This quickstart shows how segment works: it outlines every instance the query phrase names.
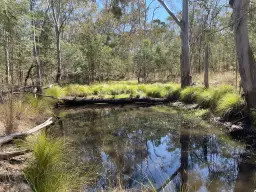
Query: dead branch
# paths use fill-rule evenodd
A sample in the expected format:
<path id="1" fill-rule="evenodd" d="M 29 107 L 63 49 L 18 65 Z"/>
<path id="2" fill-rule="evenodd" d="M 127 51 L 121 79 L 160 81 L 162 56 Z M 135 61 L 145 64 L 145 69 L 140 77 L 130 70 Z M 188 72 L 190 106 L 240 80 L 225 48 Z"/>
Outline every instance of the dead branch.
<path id="1" fill-rule="evenodd" d="M 132 98 L 114 99 L 91 99 L 80 97 L 66 97 L 61 99 L 63 105 L 70 106 L 79 106 L 91 104 L 118 104 L 120 105 L 124 104 L 143 103 L 161 103 L 170 102 L 171 100 L 172 99 L 164 98 Z"/>
<path id="2" fill-rule="evenodd" d="M 14 157 L 26 154 L 27 153 L 31 151 L 29 150 L 22 150 L 20 151 L 8 152 L 4 152 L 0 153 L 0 160 L 7 160 Z"/>
<path id="3" fill-rule="evenodd" d="M 52 118 L 49 118 L 48 120 L 41 124 L 27 131 L 19 133 L 15 133 L 10 135 L 8 135 L 2 138 L 0 138 L 0 146 L 4 144 L 8 143 L 15 139 L 23 139 L 29 135 L 30 135 L 48 126 L 52 124 L 53 122 Z"/>

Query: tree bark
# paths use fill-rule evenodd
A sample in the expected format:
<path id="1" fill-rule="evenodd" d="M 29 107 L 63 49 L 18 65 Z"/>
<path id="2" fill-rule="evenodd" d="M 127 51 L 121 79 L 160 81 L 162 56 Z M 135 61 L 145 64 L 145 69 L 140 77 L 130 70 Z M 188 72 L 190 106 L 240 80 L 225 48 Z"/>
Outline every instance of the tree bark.
<path id="1" fill-rule="evenodd" d="M 35 66 L 36 65 L 32 64 L 29 69 L 25 78 L 24 86 L 27 86 L 27 82 L 30 76 L 32 70 Z"/>
<path id="2" fill-rule="evenodd" d="M 56 83 L 58 83 L 59 84 L 61 80 L 62 74 L 62 68 L 61 55 L 60 40 L 60 32 L 58 26 L 55 26 L 56 40 L 57 57 L 58 66 L 57 68 Z"/>
<path id="3" fill-rule="evenodd" d="M 34 16 L 33 16 L 31 21 L 32 31 L 33 48 L 33 54 L 36 64 L 36 69 L 37 79 L 36 77 L 37 92 L 38 94 L 42 94 L 42 84 L 41 69 L 41 65 L 38 53 L 38 50 L 36 40 L 36 34 L 35 30 L 36 26 L 35 23 Z M 32 13 L 33 15 L 34 0 L 31 0 L 30 3 L 30 10 Z"/>
<path id="4" fill-rule="evenodd" d="M 5 68 L 6 82 L 9 86 L 10 83 L 10 63 L 9 48 L 9 39 L 8 34 L 4 29 L 4 44 L 5 60 Z"/>
<path id="5" fill-rule="evenodd" d="M 248 12 L 250 0 L 234 0 L 230 5 L 232 6 L 233 10 L 233 18 L 234 30 L 235 38 L 236 50 L 238 57 L 239 72 L 241 77 L 241 82 L 245 96 L 246 101 L 247 103 L 248 109 L 255 108 L 256 108 L 256 66 L 255 59 L 254 59 L 252 51 L 249 44 L 248 23 Z"/>
<path id="6" fill-rule="evenodd" d="M 189 1 L 187 0 L 183 0 L 182 19 L 181 21 L 177 18 L 173 12 L 171 11 L 163 0 L 158 0 L 162 5 L 168 13 L 173 19 L 181 29 L 181 40 L 182 44 L 181 47 L 182 47 L 180 59 L 181 63 L 180 69 L 181 73 L 181 87 L 183 88 L 192 84 L 192 79 L 190 65 L 190 56 L 189 37 L 189 11 L 188 13 L 189 7 Z"/>
<path id="7" fill-rule="evenodd" d="M 192 84 L 192 79 L 190 69 L 190 56 L 189 37 L 189 22 L 188 3 L 189 5 L 188 0 L 183 0 L 182 23 L 181 21 L 181 37 L 182 45 L 181 64 L 181 87 L 183 88 Z"/>
<path id="8" fill-rule="evenodd" d="M 207 42 L 206 44 L 205 50 L 205 54 L 204 69 L 204 84 L 205 88 L 209 88 L 209 74 L 208 76 L 209 72 L 209 46 Z"/>

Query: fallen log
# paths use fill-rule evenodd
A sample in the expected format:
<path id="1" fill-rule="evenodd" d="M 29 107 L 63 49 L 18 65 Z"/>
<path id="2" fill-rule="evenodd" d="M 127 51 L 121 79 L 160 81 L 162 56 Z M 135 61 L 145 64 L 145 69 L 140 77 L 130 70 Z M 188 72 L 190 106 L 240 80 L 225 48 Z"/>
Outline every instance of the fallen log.
<path id="1" fill-rule="evenodd" d="M 22 151 L 7 152 L 0 153 L 0 160 L 7 160 L 14 157 L 26 154 L 27 153 L 31 151 L 29 150 L 20 150 Z"/>
<path id="2" fill-rule="evenodd" d="M 65 97 L 61 99 L 61 103 L 62 105 L 71 106 L 79 106 L 93 104 L 117 104 L 121 105 L 124 104 L 143 103 L 149 103 L 153 104 L 158 103 L 164 103 L 172 101 L 170 100 L 172 99 L 164 98 L 130 98 L 112 99 L 108 99 L 90 98 L 92 99 L 81 97 Z"/>
<path id="3" fill-rule="evenodd" d="M 48 120 L 41 124 L 27 131 L 19 133 L 15 133 L 10 135 L 8 135 L 2 138 L 0 138 L 0 146 L 6 143 L 8 143 L 13 140 L 16 139 L 23 139 L 29 135 L 30 135 L 48 126 L 52 124 L 53 122 L 52 118 L 49 118 Z"/>

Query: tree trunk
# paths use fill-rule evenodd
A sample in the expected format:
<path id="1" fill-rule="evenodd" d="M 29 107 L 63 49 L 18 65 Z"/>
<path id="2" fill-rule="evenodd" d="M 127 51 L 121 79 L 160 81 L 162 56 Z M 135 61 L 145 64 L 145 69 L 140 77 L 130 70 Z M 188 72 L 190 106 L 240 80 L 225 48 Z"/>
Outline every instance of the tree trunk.
<path id="1" fill-rule="evenodd" d="M 36 29 L 34 18 L 33 16 L 32 18 L 31 24 L 32 28 L 32 32 L 33 48 L 33 54 L 36 64 L 36 69 L 37 79 L 36 77 L 37 92 L 38 94 L 42 94 L 42 84 L 41 69 L 40 58 L 39 60 L 38 50 L 36 42 L 36 38 L 35 27 Z M 34 0 L 31 0 L 30 3 L 30 11 L 33 12 L 33 10 Z"/>
<path id="2" fill-rule="evenodd" d="M 10 63 L 9 48 L 9 40 L 7 32 L 4 29 L 4 39 L 5 37 L 4 44 L 5 60 L 5 68 L 6 82 L 9 86 L 10 82 Z"/>
<path id="3" fill-rule="evenodd" d="M 255 62 L 252 51 L 249 44 L 248 25 L 248 11 L 250 0 L 234 0 L 231 5 L 233 9 L 233 18 L 235 38 L 236 50 L 238 57 L 239 70 L 241 78 L 241 83 L 244 91 L 245 97 L 247 103 L 248 109 L 252 108 L 256 108 L 256 67 Z"/>
<path id="4" fill-rule="evenodd" d="M 57 56 L 57 60 L 58 64 L 57 62 L 58 65 L 56 79 L 56 83 L 58 83 L 59 84 L 61 80 L 62 74 L 61 75 L 62 67 L 61 57 L 60 42 L 60 32 L 58 26 L 56 26 L 55 29 L 56 36 L 56 40 Z"/>
<path id="5" fill-rule="evenodd" d="M 27 86 L 27 82 L 30 76 L 32 70 L 35 66 L 36 65 L 32 64 L 29 69 L 25 78 L 24 86 Z"/>
<path id="6" fill-rule="evenodd" d="M 181 87 L 183 88 L 187 86 L 190 86 L 192 82 L 192 79 L 190 71 L 190 58 L 189 51 L 190 53 L 189 42 L 189 21 L 188 4 L 188 0 L 183 0 L 182 23 L 181 21 L 181 38 L 182 44 L 181 63 Z"/>
<path id="7" fill-rule="evenodd" d="M 206 44 L 205 50 L 205 54 L 204 69 L 204 84 L 205 88 L 209 88 L 209 76 L 208 78 L 209 74 L 208 76 L 209 68 L 209 46 L 207 42 Z"/>

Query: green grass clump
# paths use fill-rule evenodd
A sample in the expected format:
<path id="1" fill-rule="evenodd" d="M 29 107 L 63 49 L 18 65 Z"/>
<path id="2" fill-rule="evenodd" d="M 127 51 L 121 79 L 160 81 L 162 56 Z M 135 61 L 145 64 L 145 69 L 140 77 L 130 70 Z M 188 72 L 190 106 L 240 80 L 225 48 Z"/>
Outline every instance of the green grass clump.
<path id="1" fill-rule="evenodd" d="M 238 93 L 225 93 L 227 94 L 223 95 L 217 103 L 217 107 L 216 112 L 221 115 L 224 116 L 228 114 L 233 111 L 240 109 L 243 105 L 244 103 L 241 97 Z"/>
<path id="2" fill-rule="evenodd" d="M 45 90 L 45 95 L 47 96 L 51 96 L 59 99 L 60 98 L 66 95 L 66 93 L 64 89 L 62 87 L 58 86 L 54 86 Z"/>
<path id="3" fill-rule="evenodd" d="M 233 93 L 235 92 L 234 88 L 230 87 L 232 86 L 227 85 L 223 85 L 221 86 L 220 86 L 213 88 L 214 92 L 212 98 L 211 105 L 210 107 L 214 110 L 216 109 L 218 102 L 222 96 L 223 97 L 226 93 Z"/>
<path id="4" fill-rule="evenodd" d="M 181 90 L 180 95 L 181 102 L 182 100 L 185 103 L 192 103 L 196 101 L 196 98 L 198 94 L 202 92 L 203 88 L 201 87 L 186 87 L 185 89 Z"/>
<path id="5" fill-rule="evenodd" d="M 89 86 L 85 85 L 79 85 L 75 84 L 73 85 L 69 85 L 64 88 L 66 95 L 71 96 L 75 96 L 86 97 L 93 94 L 92 93 L 92 92 Z"/>
<path id="6" fill-rule="evenodd" d="M 70 154 L 66 152 L 69 147 L 66 142 L 62 139 L 54 139 L 46 137 L 45 132 L 25 143 L 25 146 L 31 150 L 33 154 L 33 158 L 29 165 L 24 171 L 25 176 L 31 187 L 33 191 L 38 192 L 65 192 L 81 186 L 81 180 L 76 171 L 72 169 L 68 161 Z"/>
<path id="7" fill-rule="evenodd" d="M 196 103 L 200 105 L 198 106 L 204 107 L 202 108 L 206 108 L 210 107 L 213 100 L 213 97 L 215 93 L 215 91 L 216 90 L 212 89 L 208 88 L 210 89 L 206 89 L 201 92 L 198 93 L 196 97 Z"/>
<path id="8" fill-rule="evenodd" d="M 144 96 L 155 98 L 172 98 L 176 97 L 177 98 L 179 94 L 180 88 L 180 86 L 176 84 L 164 84 L 156 83 L 154 84 L 140 84 L 138 87 L 138 89 L 139 91 L 144 93 L 146 95 Z"/>
<path id="9" fill-rule="evenodd" d="M 142 89 L 147 97 L 158 98 L 160 98 L 164 96 L 165 93 L 166 95 L 166 91 L 164 90 L 163 86 L 155 84 L 151 84 L 153 85 L 145 85 Z"/>
<path id="10" fill-rule="evenodd" d="M 167 95 L 166 93 L 165 97 L 170 99 L 173 100 L 177 100 L 180 96 L 180 94 L 181 88 L 179 84 L 171 83 L 167 84 L 166 84 L 165 88 L 167 91 Z"/>

